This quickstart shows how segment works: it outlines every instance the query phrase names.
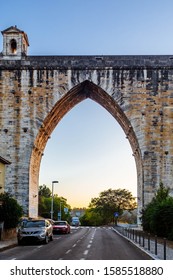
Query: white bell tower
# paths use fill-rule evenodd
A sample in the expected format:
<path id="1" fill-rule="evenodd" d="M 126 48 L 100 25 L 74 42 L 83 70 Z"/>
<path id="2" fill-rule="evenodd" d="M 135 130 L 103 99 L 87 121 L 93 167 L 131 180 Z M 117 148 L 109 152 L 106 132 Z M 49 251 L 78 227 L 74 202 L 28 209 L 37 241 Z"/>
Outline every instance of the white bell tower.
<path id="1" fill-rule="evenodd" d="M 9 59 L 11 60 L 16 59 L 20 59 L 25 56 L 27 55 L 27 49 L 29 45 L 29 43 L 27 35 L 25 32 L 17 28 L 17 26 L 12 26 L 8 28 L 1 32 L 3 36 L 3 47 L 2 58 L 5 59 Z"/>

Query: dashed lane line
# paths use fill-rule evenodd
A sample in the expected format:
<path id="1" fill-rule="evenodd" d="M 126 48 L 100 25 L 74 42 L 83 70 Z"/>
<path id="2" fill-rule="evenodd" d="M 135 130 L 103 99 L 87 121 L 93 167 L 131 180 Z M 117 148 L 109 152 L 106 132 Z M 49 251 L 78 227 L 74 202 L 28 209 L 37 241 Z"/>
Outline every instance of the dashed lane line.
<path id="1" fill-rule="evenodd" d="M 70 249 L 64 254 L 68 254 L 73 250 Z"/>
<path id="2" fill-rule="evenodd" d="M 85 250 L 83 254 L 86 255 L 88 254 L 89 250 Z"/>

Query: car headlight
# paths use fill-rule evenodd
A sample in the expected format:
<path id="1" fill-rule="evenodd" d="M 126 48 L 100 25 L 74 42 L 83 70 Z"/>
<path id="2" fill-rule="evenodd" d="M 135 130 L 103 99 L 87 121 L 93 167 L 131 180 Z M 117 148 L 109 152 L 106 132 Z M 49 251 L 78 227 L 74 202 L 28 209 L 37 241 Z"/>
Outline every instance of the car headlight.
<path id="1" fill-rule="evenodd" d="M 46 232 L 47 231 L 43 230 L 38 233 L 42 234 L 45 234 Z"/>

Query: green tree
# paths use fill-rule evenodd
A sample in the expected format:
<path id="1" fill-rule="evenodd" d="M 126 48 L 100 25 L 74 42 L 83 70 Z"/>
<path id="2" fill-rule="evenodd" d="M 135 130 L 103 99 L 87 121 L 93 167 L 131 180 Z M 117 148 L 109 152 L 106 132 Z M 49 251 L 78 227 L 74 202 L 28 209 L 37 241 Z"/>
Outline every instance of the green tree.
<path id="1" fill-rule="evenodd" d="M 110 223 L 114 221 L 114 214 L 116 211 L 120 215 L 122 214 L 124 210 L 131 210 L 135 209 L 137 205 L 136 204 L 135 199 L 129 191 L 124 189 L 117 189 L 111 190 L 113 189 L 108 189 L 108 190 L 101 192 L 99 197 L 98 198 L 94 198 L 92 199 L 89 207 L 91 208 L 102 217 L 102 224 L 106 224 Z M 117 223 L 117 219 L 116 218 L 115 223 Z"/>
<path id="2" fill-rule="evenodd" d="M 51 197 L 51 190 L 45 185 L 41 186 L 39 186 L 39 193 L 38 191 L 39 196 L 50 197 Z"/>
<path id="3" fill-rule="evenodd" d="M 90 208 L 86 209 L 85 213 L 80 219 L 81 225 L 86 226 L 99 226 L 103 224 L 103 219 L 100 215 L 100 214 L 95 211 L 94 209 L 88 209 Z"/>
<path id="4" fill-rule="evenodd" d="M 161 182 L 160 186 L 151 202 L 143 209 L 142 214 L 142 221 L 143 229 L 146 231 L 150 232 L 151 234 L 155 234 L 161 237 L 165 237 L 171 239 L 169 240 L 173 240 L 173 197 L 169 197 L 169 188 L 164 187 L 162 183 Z"/>
<path id="5" fill-rule="evenodd" d="M 38 193 L 39 197 L 38 212 L 39 216 L 46 217 L 44 218 L 49 218 L 50 216 L 51 199 L 51 192 L 49 188 L 45 185 L 41 186 L 39 186 L 39 189 Z"/>
<path id="6" fill-rule="evenodd" d="M 6 192 L 7 193 L 0 194 L 0 199 L 1 203 L 0 208 L 0 221 L 4 221 L 4 228 L 6 229 L 15 228 L 19 222 L 19 221 L 22 216 L 23 212 L 22 208 L 17 202 L 10 194 Z"/>
<path id="7" fill-rule="evenodd" d="M 39 187 L 39 205 L 38 210 L 39 216 L 41 216 L 45 218 L 50 218 L 51 205 L 52 201 L 52 196 L 50 189 L 45 185 Z M 53 215 L 53 219 L 56 220 L 58 219 L 58 212 L 60 212 L 60 207 L 61 209 L 61 219 L 64 220 L 68 220 L 70 223 L 70 212 L 71 208 L 70 205 L 68 205 L 67 201 L 68 200 L 63 197 L 58 197 L 58 195 L 54 194 L 53 201 L 53 208 L 54 212 Z M 68 208 L 68 213 L 66 213 L 64 212 L 64 208 Z"/>

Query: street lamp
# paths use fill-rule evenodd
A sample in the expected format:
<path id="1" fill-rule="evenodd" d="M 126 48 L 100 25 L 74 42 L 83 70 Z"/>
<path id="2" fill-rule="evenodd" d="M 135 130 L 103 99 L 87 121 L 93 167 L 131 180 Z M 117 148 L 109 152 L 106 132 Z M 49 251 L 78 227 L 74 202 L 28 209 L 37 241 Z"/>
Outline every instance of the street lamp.
<path id="1" fill-rule="evenodd" d="M 51 215 L 51 219 L 53 219 L 53 212 L 54 214 L 53 207 L 53 200 L 54 194 L 53 191 L 55 182 L 56 183 L 60 183 L 57 181 L 52 181 L 52 194 L 51 207 L 51 213 L 50 211 Z"/>
<path id="2" fill-rule="evenodd" d="M 60 213 L 59 218 L 61 222 L 61 206 L 62 202 L 60 200 Z"/>

